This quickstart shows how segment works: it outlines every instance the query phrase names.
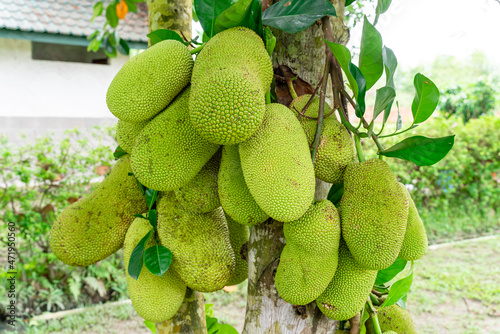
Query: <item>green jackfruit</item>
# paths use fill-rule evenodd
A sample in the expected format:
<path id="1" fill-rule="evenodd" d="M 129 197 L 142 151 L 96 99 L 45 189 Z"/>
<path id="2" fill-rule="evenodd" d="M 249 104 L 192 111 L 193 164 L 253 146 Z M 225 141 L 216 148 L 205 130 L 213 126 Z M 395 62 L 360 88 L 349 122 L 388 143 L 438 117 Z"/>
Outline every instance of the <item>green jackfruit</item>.
<path id="1" fill-rule="evenodd" d="M 262 223 L 268 219 L 269 217 L 257 204 L 251 194 L 245 182 L 241 166 L 238 145 L 231 145 L 229 146 L 224 146 L 222 150 L 222 156 L 218 179 L 218 191 L 221 204 L 226 214 L 241 224 L 250 225 L 254 225 Z"/>
<path id="2" fill-rule="evenodd" d="M 414 202 L 405 186 L 400 184 L 404 191 L 406 197 L 409 202 L 409 211 L 406 231 L 399 256 L 400 257 L 408 261 L 414 261 L 423 257 L 427 251 L 428 243 L 426 232 L 424 226 Z"/>
<path id="3" fill-rule="evenodd" d="M 399 334 L 417 334 L 413 321 L 408 311 L 400 307 L 396 304 L 379 309 L 377 313 L 379 323 L 380 327 L 383 332 L 387 331 L 391 331 L 395 332 Z M 375 334 L 372 321 L 367 321 L 366 326 L 367 334 Z"/>
<path id="4" fill-rule="evenodd" d="M 116 164 L 110 173 L 90 195 L 70 205 L 61 212 L 52 226 L 50 237 L 50 244 L 52 251 L 58 259 L 69 265 L 78 266 L 87 266 L 103 259 L 114 253 L 122 247 L 126 232 L 134 219 L 134 214 L 138 214 L 147 210 L 145 198 L 133 176 L 127 174 L 131 172 L 129 155 L 124 155 Z"/>
<path id="5" fill-rule="evenodd" d="M 381 334 L 399 334 L 393 331 L 388 331 Z"/>
<path id="6" fill-rule="evenodd" d="M 207 140 L 216 144 L 229 145 L 240 143 L 248 139 L 257 129 L 261 123 L 265 112 L 265 95 L 269 88 L 273 77 L 272 63 L 261 38 L 250 29 L 239 27 L 235 27 L 219 33 L 209 40 L 197 57 L 192 76 L 192 87 L 189 104 L 190 118 L 197 131 Z"/>
<path id="7" fill-rule="evenodd" d="M 183 302 L 186 290 L 186 285 L 171 266 L 162 277 L 157 276 L 151 273 L 144 264 L 137 280 L 129 276 L 128 271 L 129 260 L 134 249 L 140 241 L 152 228 L 148 220 L 140 218 L 136 218 L 130 227 L 126 235 L 123 251 L 128 292 L 134 308 L 139 315 L 144 319 L 151 322 L 162 322 L 171 318 L 176 314 Z M 144 249 L 154 246 L 154 239 L 150 238 Z"/>
<path id="8" fill-rule="evenodd" d="M 128 60 L 116 75 L 108 88 L 106 99 L 109 110 L 118 118 L 127 122 L 138 123 L 152 118 L 166 107 L 185 86 L 189 83 L 194 62 L 188 48 L 180 42 L 173 40 L 165 40 L 154 45 Z"/>
<path id="9" fill-rule="evenodd" d="M 315 185 L 314 169 L 312 163 L 306 137 L 302 130 L 299 122 L 288 108 L 280 104 L 268 104 L 265 116 L 261 126 L 249 140 L 239 145 L 239 150 L 244 178 L 251 193 L 259 207 L 272 218 L 282 222 L 289 222 L 299 219 L 307 210 L 314 199 Z"/>
<path id="10" fill-rule="evenodd" d="M 194 214 L 183 210 L 172 192 L 163 194 L 157 203 L 158 217 L 158 232 L 161 244 L 170 249 L 176 265 L 175 270 L 190 289 L 202 292 L 212 292 L 223 288 L 230 281 L 235 269 L 235 256 L 231 246 L 228 227 L 222 209 L 218 208 L 210 213 L 202 214 Z"/>
<path id="11" fill-rule="evenodd" d="M 368 297 L 375 282 L 377 271 L 364 269 L 356 263 L 344 242 L 341 240 L 340 244 L 338 266 L 333 279 L 323 293 L 317 298 L 316 302 L 321 312 L 331 319 L 340 320 L 348 320 L 358 313 L 363 307 Z"/>
<path id="12" fill-rule="evenodd" d="M 248 278 L 248 264 L 246 260 L 241 257 L 240 252 L 242 245 L 249 241 L 250 233 L 249 227 L 240 224 L 227 215 L 226 214 L 226 219 L 229 232 L 230 241 L 235 257 L 235 270 L 229 282 L 225 284 L 229 286 L 239 284 Z"/>
<path id="13" fill-rule="evenodd" d="M 380 270 L 387 268 L 395 261 L 401 249 L 408 219 L 409 204 L 404 192 L 399 185 L 393 173 L 385 161 L 378 159 L 372 159 L 359 163 L 348 164 L 344 176 L 344 193 L 340 203 L 342 233 L 347 245 L 355 260 L 363 267 L 367 269 Z"/>
<path id="14" fill-rule="evenodd" d="M 137 138 L 132 153 L 132 169 L 137 179 L 148 188 L 160 191 L 168 191 L 180 188 L 193 179 L 218 149 L 218 145 L 210 143 L 199 136 L 190 122 L 187 108 L 189 91 L 187 87 L 165 110 L 146 125 Z"/>
<path id="15" fill-rule="evenodd" d="M 349 163 L 356 161 L 356 152 L 354 142 L 347 130 L 337 119 L 334 114 L 325 118 L 316 156 L 315 161 L 315 174 L 317 178 L 329 183 L 338 183 L 342 182 L 345 169 Z M 317 120 L 304 117 L 299 117 L 300 122 L 308 139 L 309 146 L 312 147 L 315 137 L 317 125 Z M 290 105 L 290 109 L 298 116 L 309 100 L 312 95 L 303 95 L 294 100 Z M 304 114 L 309 117 L 317 118 L 319 109 L 319 97 L 314 97 Z M 325 103 L 325 113 L 328 113 L 331 109 L 329 105 Z"/>
<path id="16" fill-rule="evenodd" d="M 119 120 L 117 124 L 116 131 L 116 139 L 120 147 L 127 153 L 131 153 L 134 146 L 135 140 L 141 131 L 149 121 L 147 121 L 136 123 L 132 123 Z"/>
<path id="17" fill-rule="evenodd" d="M 175 191 L 176 198 L 185 210 L 195 213 L 207 213 L 221 206 L 218 193 L 218 187 L 217 183 L 219 167 L 221 158 L 220 149 L 203 167 L 197 175 L 193 179 L 183 186 Z"/>
<path id="18" fill-rule="evenodd" d="M 320 200 L 310 207 L 308 211 L 297 221 L 285 223 L 283 228 L 286 244 L 281 254 L 275 278 L 275 285 L 280 296 L 286 301 L 294 305 L 305 305 L 313 301 L 321 295 L 333 278 L 338 264 L 338 254 L 340 235 L 340 218 L 334 205 L 329 200 Z"/>

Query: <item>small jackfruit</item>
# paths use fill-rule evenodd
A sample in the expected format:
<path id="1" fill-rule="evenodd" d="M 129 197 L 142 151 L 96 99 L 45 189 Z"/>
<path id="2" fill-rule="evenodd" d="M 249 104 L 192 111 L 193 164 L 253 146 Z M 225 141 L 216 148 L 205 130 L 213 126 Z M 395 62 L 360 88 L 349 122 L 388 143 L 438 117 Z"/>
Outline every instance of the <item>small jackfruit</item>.
<path id="1" fill-rule="evenodd" d="M 137 179 L 148 188 L 160 191 L 170 191 L 181 187 L 193 179 L 218 149 L 219 145 L 210 143 L 197 134 L 189 119 L 187 108 L 189 92 L 188 86 L 164 111 L 147 124 L 136 139 L 132 154 L 132 169 Z"/>
<path id="2" fill-rule="evenodd" d="M 281 254 L 275 278 L 275 285 L 280 296 L 286 301 L 294 305 L 305 305 L 313 301 L 321 295 L 333 278 L 338 264 L 338 254 L 340 235 L 340 218 L 334 205 L 329 200 L 320 200 L 310 207 L 308 211 L 298 220 L 284 224 L 284 233 L 286 244 Z"/>
<path id="3" fill-rule="evenodd" d="M 377 270 L 367 270 L 358 265 L 352 256 L 342 239 L 340 243 L 338 266 L 333 279 L 325 290 L 316 300 L 317 305 L 323 314 L 332 319 L 339 320 L 348 320 L 358 313 L 363 307 L 370 293 L 377 275 Z"/>
<path id="4" fill-rule="evenodd" d="M 400 307 L 396 304 L 393 305 L 379 309 L 378 308 L 377 315 L 380 327 L 382 331 L 391 331 L 395 332 L 399 334 L 417 334 L 415 326 L 408 311 Z M 367 334 L 376 334 L 371 320 L 366 323 Z"/>
<path id="5" fill-rule="evenodd" d="M 314 169 L 312 163 L 306 137 L 297 119 L 288 108 L 280 104 L 268 104 L 263 122 L 259 128 L 251 138 L 239 145 L 240 158 L 245 181 L 253 197 L 260 208 L 272 218 L 282 222 L 289 222 L 299 219 L 307 210 L 314 199 L 315 185 Z"/>
<path id="6" fill-rule="evenodd" d="M 233 219 L 226 214 L 226 220 L 229 231 L 230 242 L 235 256 L 235 270 L 229 282 L 225 284 L 229 286 L 239 284 L 248 278 L 248 264 L 246 260 L 241 257 L 240 252 L 242 246 L 249 241 L 250 234 L 250 230 L 248 226 L 242 225 L 233 220 Z"/>
<path id="7" fill-rule="evenodd" d="M 187 47 L 178 41 L 172 40 L 165 40 L 154 45 L 128 60 L 116 75 L 108 88 L 106 99 L 109 110 L 119 119 L 128 122 L 137 123 L 150 119 L 163 110 L 190 81 L 194 61 Z"/>
<path id="8" fill-rule="evenodd" d="M 409 211 L 406 231 L 399 256 L 405 260 L 410 261 L 414 261 L 423 257 L 427 251 L 428 243 L 426 232 L 424 226 L 414 202 L 405 186 L 401 184 L 400 185 L 403 189 L 407 199 L 409 202 Z"/>
<path id="9" fill-rule="evenodd" d="M 134 214 L 138 214 L 147 210 L 145 198 L 133 176 L 127 174 L 131 172 L 129 155 L 124 155 L 116 164 L 109 175 L 105 178 L 91 194 L 65 208 L 58 216 L 52 227 L 50 237 L 50 244 L 52 251 L 58 259 L 69 265 L 78 266 L 87 266 L 103 259 L 114 253 L 122 247 L 126 232 L 134 219 Z"/>
<path id="10" fill-rule="evenodd" d="M 123 252 L 128 292 L 134 308 L 139 315 L 144 319 L 151 322 L 162 322 L 171 318 L 176 314 L 183 302 L 186 290 L 186 285 L 171 266 L 162 277 L 152 274 L 144 265 L 137 280 L 129 276 L 128 271 L 128 267 L 131 255 L 133 251 L 139 242 L 152 228 L 148 220 L 140 218 L 136 218 L 130 227 L 126 235 Z M 154 246 L 154 238 L 150 238 L 144 249 Z"/>
<path id="11" fill-rule="evenodd" d="M 149 121 L 145 121 L 137 123 L 132 123 L 119 120 L 117 124 L 116 131 L 116 139 L 120 147 L 127 153 L 131 153 L 135 142 L 135 140 L 141 131 Z"/>
<path id="12" fill-rule="evenodd" d="M 406 229 L 406 223 L 408 219 L 409 204 L 404 192 L 401 188 L 387 163 L 379 159 L 372 159 L 357 163 L 352 163 L 347 166 L 344 176 L 344 193 L 340 203 L 342 234 L 350 251 L 356 262 L 366 269 L 381 270 L 390 266 L 396 259 L 401 249 Z"/>
<path id="13" fill-rule="evenodd" d="M 224 146 L 222 150 L 222 156 L 218 179 L 218 191 L 221 204 L 226 214 L 241 224 L 250 225 L 254 225 L 262 223 L 268 219 L 269 217 L 257 204 L 251 194 L 245 182 L 241 166 L 238 145 L 231 145 L 229 146 Z"/>
<path id="14" fill-rule="evenodd" d="M 158 218 L 158 232 L 161 244 L 172 251 L 172 257 L 176 264 L 175 270 L 190 289 L 202 292 L 212 292 L 223 288 L 230 281 L 235 269 L 235 256 L 230 243 L 229 231 L 222 208 L 218 208 L 209 213 L 201 214 L 196 214 L 184 211 L 172 193 L 163 193 L 157 204 Z"/>

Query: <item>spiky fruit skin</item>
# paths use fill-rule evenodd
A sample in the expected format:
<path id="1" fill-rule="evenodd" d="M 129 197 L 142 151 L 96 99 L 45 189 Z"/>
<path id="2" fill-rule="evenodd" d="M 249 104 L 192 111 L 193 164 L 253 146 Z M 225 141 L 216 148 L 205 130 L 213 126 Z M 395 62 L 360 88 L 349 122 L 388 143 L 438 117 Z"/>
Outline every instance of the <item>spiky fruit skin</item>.
<path id="1" fill-rule="evenodd" d="M 220 151 L 217 152 L 202 168 L 198 174 L 190 181 L 185 185 L 175 191 L 176 198 L 185 210 L 195 213 L 207 213 L 214 210 L 220 206 L 217 181 L 218 181 L 218 174 L 221 157 Z"/>
<path id="2" fill-rule="evenodd" d="M 147 124 L 136 139 L 132 154 L 132 169 L 136 178 L 146 187 L 160 191 L 169 191 L 177 189 L 183 186 L 195 177 L 201 169 L 215 153 L 220 146 L 210 143 L 197 134 L 189 119 L 187 108 L 189 93 L 188 86 L 164 111 Z"/>
<path id="3" fill-rule="evenodd" d="M 229 231 L 230 242 L 235 256 L 235 269 L 234 273 L 229 281 L 225 284 L 229 286 L 239 284 L 248 278 L 248 264 L 246 260 L 241 257 L 240 252 L 242 245 L 249 241 L 250 231 L 249 226 L 242 225 L 235 221 L 230 217 L 226 214 L 226 220 Z"/>
<path id="4" fill-rule="evenodd" d="M 265 111 L 265 95 L 271 83 L 273 75 L 272 64 L 261 38 L 250 29 L 239 27 L 224 30 L 211 38 L 197 57 L 192 76 L 192 87 L 189 104 L 190 118 L 197 131 L 207 140 L 213 143 L 224 145 L 236 144 L 247 140 L 257 129 L 262 121 Z"/>
<path id="5" fill-rule="evenodd" d="M 404 191 L 406 197 L 409 202 L 409 211 L 406 231 L 399 256 L 405 260 L 410 261 L 414 261 L 423 257 L 427 251 L 428 241 L 424 225 L 418 213 L 418 211 L 408 191 L 404 185 L 400 184 L 400 185 Z"/>
<path id="6" fill-rule="evenodd" d="M 127 153 L 131 153 L 134 146 L 135 140 L 141 131 L 149 121 L 145 121 L 137 123 L 132 123 L 119 120 L 117 124 L 116 131 L 116 139 L 120 147 Z"/>
<path id="7" fill-rule="evenodd" d="M 171 318 L 176 314 L 183 302 L 186 290 L 186 285 L 180 278 L 173 268 L 173 263 L 162 277 L 157 276 L 151 273 L 144 264 L 137 281 L 128 275 L 128 266 L 132 252 L 139 242 L 152 228 L 148 220 L 140 218 L 136 218 L 130 227 L 126 235 L 123 252 L 128 292 L 134 308 L 139 315 L 144 319 L 151 322 L 162 322 Z M 154 246 L 154 239 L 150 238 L 144 249 Z"/>
<path id="8" fill-rule="evenodd" d="M 348 164 L 356 161 L 356 154 L 355 145 L 353 140 L 344 126 L 336 119 L 335 115 L 331 115 L 325 118 L 316 156 L 315 161 L 315 174 L 317 178 L 329 183 L 338 183 L 342 182 L 344 172 Z M 315 138 L 317 123 L 316 119 L 310 119 L 306 117 L 300 117 L 300 122 L 308 139 L 309 146 L 312 146 Z M 298 116 L 309 100 L 312 95 L 303 95 L 294 100 L 290 105 L 290 109 Z M 306 116 L 317 118 L 319 109 L 319 98 L 315 97 L 311 102 L 305 113 Z M 325 103 L 325 112 L 331 110 L 329 106 Z"/>
<path id="9" fill-rule="evenodd" d="M 87 266 L 95 263 L 118 251 L 122 246 L 127 230 L 134 219 L 134 215 L 147 210 L 146 202 L 134 177 L 127 174 L 131 172 L 129 155 L 124 155 L 116 164 L 109 175 L 104 179 L 90 195 L 66 207 L 58 216 L 52 227 L 50 237 L 50 244 L 52 251 L 58 259 L 69 265 L 78 266 Z"/>
<path id="10" fill-rule="evenodd" d="M 375 282 L 377 271 L 364 269 L 355 261 L 344 242 L 340 241 L 338 267 L 332 280 L 324 291 L 316 300 L 317 305 L 323 314 L 332 319 L 339 320 L 348 320 L 358 313 L 363 307 Z"/>
<path id="11" fill-rule="evenodd" d="M 268 215 L 274 219 L 283 222 L 289 222 L 299 219 L 307 210 L 314 199 L 315 185 L 314 169 L 312 163 L 306 137 L 297 119 L 291 110 L 280 104 L 268 104 L 263 122 L 259 128 L 249 140 L 239 145 L 239 150 L 244 178 L 251 194 L 260 208 Z"/>
<path id="12" fill-rule="evenodd" d="M 381 334 L 399 334 L 393 331 L 388 331 Z"/>
<path id="13" fill-rule="evenodd" d="M 172 257 L 176 264 L 176 271 L 189 288 L 202 292 L 210 292 L 222 289 L 230 281 L 235 269 L 235 256 L 231 246 L 228 227 L 222 209 L 218 208 L 210 213 L 202 214 L 194 214 L 183 210 L 172 192 L 163 194 L 157 203 L 158 217 L 158 232 L 161 243 L 172 251 Z"/>
<path id="14" fill-rule="evenodd" d="M 281 254 L 275 278 L 275 285 L 280 296 L 286 301 L 294 305 L 305 305 L 313 301 L 321 295 L 333 278 L 338 264 L 338 252 L 340 236 L 340 218 L 334 205 L 329 200 L 320 200 L 310 207 L 308 211 L 298 220 L 284 224 L 284 233 L 286 244 Z"/>
<path id="15" fill-rule="evenodd" d="M 383 332 L 389 331 L 393 331 L 399 334 L 417 334 L 415 326 L 408 311 L 400 307 L 396 304 L 379 309 L 377 313 L 380 327 Z M 367 334 L 375 334 L 372 322 L 368 321 L 366 324 Z"/>
<path id="16" fill-rule="evenodd" d="M 106 99 L 109 110 L 119 119 L 128 122 L 137 123 L 150 119 L 163 110 L 190 81 L 194 61 L 187 47 L 178 41 L 172 40 L 165 40 L 154 45 L 127 61 L 114 78 L 108 89 Z"/>
<path id="17" fill-rule="evenodd" d="M 406 228 L 406 224 L 408 217 L 409 205 L 408 200 L 387 163 L 379 159 L 372 159 L 361 162 L 349 164 L 344 175 L 344 193 L 340 203 L 340 208 L 342 220 L 342 234 L 353 257 L 364 269 L 381 270 L 390 266 L 396 259 L 401 249 Z"/>
<path id="18" fill-rule="evenodd" d="M 238 145 L 231 145 L 229 146 L 224 146 L 222 150 L 222 156 L 218 179 L 218 191 L 221 204 L 226 214 L 239 223 L 246 225 L 255 225 L 260 224 L 267 220 L 269 217 L 258 205 L 250 193 L 245 181 L 241 166 Z"/>

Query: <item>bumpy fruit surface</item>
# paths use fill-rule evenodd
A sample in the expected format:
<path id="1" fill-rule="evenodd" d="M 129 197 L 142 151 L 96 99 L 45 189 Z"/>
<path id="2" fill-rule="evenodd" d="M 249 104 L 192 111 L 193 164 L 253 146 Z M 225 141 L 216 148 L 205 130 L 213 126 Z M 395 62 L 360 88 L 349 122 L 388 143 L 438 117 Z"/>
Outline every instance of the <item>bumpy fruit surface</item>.
<path id="1" fill-rule="evenodd" d="M 231 246 L 235 255 L 235 270 L 229 282 L 226 283 L 226 285 L 235 285 L 239 284 L 248 278 L 248 264 L 246 260 L 242 258 L 240 252 L 241 248 L 245 243 L 249 241 L 250 231 L 249 227 L 244 225 L 239 224 L 226 214 L 226 219 L 229 232 Z"/>
<path id="2" fill-rule="evenodd" d="M 134 219 L 134 215 L 147 210 L 145 198 L 133 176 L 127 174 L 131 172 L 129 155 L 124 155 L 116 164 L 110 173 L 90 195 L 70 205 L 61 212 L 52 226 L 50 237 L 50 245 L 53 252 L 59 260 L 69 265 L 78 266 L 87 266 L 103 259 L 114 253 L 122 247 L 126 232 Z"/>
<path id="3" fill-rule="evenodd" d="M 154 45 L 128 60 L 113 79 L 108 89 L 106 99 L 109 110 L 118 118 L 124 121 L 136 123 L 150 119 L 163 110 L 190 81 L 194 61 L 187 47 L 178 41 L 172 40 L 165 40 Z"/>
<path id="4" fill-rule="evenodd" d="M 129 276 L 128 271 L 128 267 L 131 255 L 134 249 L 142 238 L 153 228 L 147 220 L 140 218 L 136 218 L 130 227 L 126 235 L 123 254 L 124 258 L 128 292 L 134 308 L 139 315 L 144 319 L 151 322 L 163 322 L 173 317 L 177 312 L 183 302 L 186 290 L 186 285 L 180 278 L 175 271 L 172 264 L 164 275 L 160 277 L 153 274 L 144 265 L 137 280 Z M 150 238 L 144 249 L 154 246 L 154 239 Z"/>
<path id="5" fill-rule="evenodd" d="M 119 120 L 117 124 L 116 131 L 116 139 L 120 147 L 127 153 L 131 153 L 134 146 L 135 140 L 141 131 L 149 121 L 145 121 L 137 123 L 132 123 Z"/>
<path id="6" fill-rule="evenodd" d="M 306 137 L 297 119 L 291 110 L 280 104 L 268 104 L 264 119 L 260 127 L 250 139 L 239 145 L 240 158 L 245 181 L 253 197 L 258 205 L 267 215 L 279 221 L 288 222 L 299 219 L 307 210 L 313 201 L 315 189 L 315 176 Z"/>
<path id="7" fill-rule="evenodd" d="M 393 304 L 393 305 L 379 309 L 377 313 L 380 327 L 382 331 L 391 331 L 395 332 L 399 334 L 417 334 L 415 326 L 408 311 L 398 306 L 397 304 Z M 368 321 L 366 324 L 367 334 L 375 334 L 372 321 Z"/>

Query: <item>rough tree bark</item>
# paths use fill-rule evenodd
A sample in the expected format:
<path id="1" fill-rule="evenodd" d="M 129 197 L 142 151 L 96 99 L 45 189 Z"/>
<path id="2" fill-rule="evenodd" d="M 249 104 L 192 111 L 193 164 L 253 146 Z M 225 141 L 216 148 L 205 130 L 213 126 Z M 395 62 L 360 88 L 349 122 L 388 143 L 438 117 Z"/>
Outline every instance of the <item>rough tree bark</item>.
<path id="1" fill-rule="evenodd" d="M 285 244 L 283 232 L 283 224 L 274 220 L 269 220 L 263 224 L 253 227 L 248 245 L 248 261 L 249 269 L 247 307 L 245 320 L 244 333 L 251 334 L 291 333 L 312 334 L 334 333 L 338 323 L 324 316 L 314 302 L 304 307 L 297 308 L 280 298 L 275 287 L 274 278 L 279 261 L 280 254 Z M 311 27 L 297 34 L 288 34 L 278 30 L 273 31 L 278 41 L 273 57 L 275 70 L 281 65 L 286 65 L 294 73 L 299 75 L 301 79 L 315 88 L 321 79 L 325 65 L 325 45 L 323 41 L 324 36 L 322 24 L 319 20 Z M 333 30 L 333 37 L 335 42 L 345 45 L 349 38 L 349 30 L 344 24 L 344 0 L 330 0 L 337 10 L 337 17 L 330 20 Z M 316 200 L 326 198 L 330 186 L 322 181 L 316 180 Z"/>
<path id="2" fill-rule="evenodd" d="M 191 39 L 192 4 L 192 0 L 148 0 L 149 30 L 151 32 L 160 29 L 166 29 L 173 30 L 178 32 L 187 39 Z M 183 304 L 175 316 L 171 319 L 162 323 L 156 323 L 156 329 L 158 334 L 182 333 L 185 334 L 203 334 L 207 332 L 205 316 L 204 302 L 203 293 L 192 291 L 188 287 Z"/>

